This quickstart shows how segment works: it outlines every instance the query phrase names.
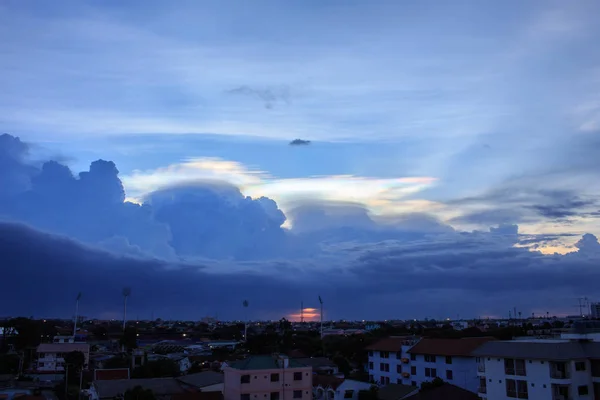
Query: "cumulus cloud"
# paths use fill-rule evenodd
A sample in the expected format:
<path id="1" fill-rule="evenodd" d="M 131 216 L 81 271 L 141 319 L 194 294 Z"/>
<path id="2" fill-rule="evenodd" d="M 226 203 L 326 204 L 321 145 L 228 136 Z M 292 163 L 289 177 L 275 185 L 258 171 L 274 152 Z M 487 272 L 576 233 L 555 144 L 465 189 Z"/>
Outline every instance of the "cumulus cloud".
<path id="1" fill-rule="evenodd" d="M 140 312 L 148 313 L 161 307 L 178 308 L 181 316 L 196 316 L 196 303 L 201 313 L 237 317 L 240 299 L 248 298 L 255 307 L 255 316 L 276 318 L 295 310 L 301 300 L 308 306 L 318 293 L 326 293 L 327 312 L 334 318 L 380 318 L 407 317 L 460 312 L 464 315 L 500 313 L 504 302 L 518 297 L 521 307 L 559 308 L 570 298 L 591 293 L 600 272 L 596 266 L 600 258 L 599 243 L 594 235 L 583 235 L 574 253 L 545 255 L 535 250 L 537 245 L 563 236 L 520 234 L 518 225 L 505 223 L 481 231 L 463 232 L 426 212 L 401 212 L 375 215 L 364 202 L 344 202 L 323 195 L 290 204 L 285 214 L 274 199 L 266 196 L 249 196 L 236 185 L 215 180 L 177 181 L 143 193 L 141 205 L 125 201 L 125 192 L 116 164 L 101 159 L 92 163 L 89 170 L 76 174 L 57 161 L 48 161 L 37 167 L 27 163 L 27 146 L 15 137 L 0 137 L 0 176 L 5 184 L 0 187 L 0 212 L 5 222 L 0 224 L 0 252 L 6 261 L 3 273 L 0 304 L 10 304 L 9 299 L 24 281 L 33 297 L 22 303 L 20 313 L 46 312 L 64 315 L 68 296 L 40 306 L 39 298 L 56 298 L 48 290 L 86 291 L 96 297 L 88 303 L 90 314 L 118 308 L 119 288 L 126 283 L 134 288 Z M 346 183 L 355 182 L 356 198 L 365 199 L 359 189 L 391 195 L 424 183 L 421 178 L 408 178 L 397 187 L 389 187 L 394 180 L 375 182 L 345 176 Z M 554 199 L 554 204 L 570 210 L 589 205 L 569 192 L 543 192 L 534 196 Z M 523 203 L 518 195 L 504 193 L 507 206 Z M 402 299 L 410 310 L 400 310 L 395 306 Z M 225 175 L 237 170 L 236 164 L 228 164 Z M 449 295 L 456 299 L 454 312 L 447 299 Z M 251 179 L 265 180 L 264 175 L 248 174 Z M 478 297 L 478 305 L 460 299 Z M 31 287 L 30 276 L 40 282 Z M 283 228 L 289 217 L 292 228 Z M 271 189 L 285 183 L 271 182 Z M 194 303 L 194 311 L 184 307 Z"/>

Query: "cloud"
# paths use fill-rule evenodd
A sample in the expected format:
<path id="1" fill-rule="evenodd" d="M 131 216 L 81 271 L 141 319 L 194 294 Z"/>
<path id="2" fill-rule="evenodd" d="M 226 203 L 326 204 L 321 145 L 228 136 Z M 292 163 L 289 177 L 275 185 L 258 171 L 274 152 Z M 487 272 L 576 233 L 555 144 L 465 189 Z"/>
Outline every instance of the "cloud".
<path id="1" fill-rule="evenodd" d="M 244 85 L 227 91 L 228 94 L 246 96 L 258 99 L 263 102 L 265 108 L 272 109 L 277 104 L 289 104 L 291 97 L 290 87 L 284 85 L 264 88 L 255 88 Z"/>
<path id="2" fill-rule="evenodd" d="M 276 318 L 295 314 L 301 301 L 311 308 L 319 293 L 324 296 L 328 316 L 335 318 L 387 318 L 460 313 L 464 315 L 502 313 L 506 302 L 532 308 L 541 307 L 568 313 L 564 308 L 569 298 L 592 292 L 600 271 L 596 267 L 600 258 L 598 240 L 592 235 L 583 235 L 572 254 L 544 254 L 535 250 L 551 241 L 567 239 L 569 234 L 522 234 L 516 224 L 505 224 L 478 231 L 460 231 L 431 213 L 420 212 L 373 213 L 369 203 L 402 201 L 402 197 L 430 181 L 424 178 L 372 179 L 353 177 L 320 177 L 305 179 L 276 179 L 263 172 L 248 170 L 240 164 L 200 160 L 191 161 L 184 167 L 162 169 L 160 175 L 142 174 L 143 204 L 128 203 L 115 163 L 99 159 L 78 175 L 56 161 L 47 161 L 39 168 L 26 163 L 27 145 L 12 136 L 0 142 L 0 176 L 15 174 L 24 178 L 6 180 L 11 185 L 1 187 L 0 252 L 8 264 L 20 268 L 5 268 L 0 290 L 0 304 L 11 304 L 8 300 L 27 288 L 31 294 L 15 312 L 64 315 L 72 298 L 68 291 L 89 293 L 88 313 L 119 313 L 120 286 L 132 286 L 138 312 L 148 315 L 154 310 L 184 316 L 204 314 L 239 317 L 241 299 L 249 299 L 254 317 Z M 247 186 L 281 194 L 274 188 L 304 186 L 307 194 L 324 194 L 296 199 L 284 213 L 276 200 L 265 196 L 250 196 L 238 186 L 218 180 L 186 179 L 162 186 L 177 170 L 192 176 L 198 165 L 217 176 L 237 177 L 252 183 Z M 506 191 L 460 200 L 456 204 L 472 205 L 500 197 L 507 207 L 531 204 L 555 204 L 568 208 L 586 207 L 585 200 L 570 193 L 532 190 L 513 193 Z M 353 188 L 357 202 L 342 202 L 336 199 L 337 179 Z M 57 288 L 61 295 L 56 301 L 40 303 L 39 299 L 56 298 Z M 401 299 L 408 308 L 399 310 L 396 306 Z M 465 299 L 479 298 L 477 306 Z M 289 217 L 292 228 L 283 227 Z"/>
<path id="3" fill-rule="evenodd" d="M 289 144 L 289 145 L 294 146 L 301 146 L 308 145 L 312 142 L 308 140 L 298 139 L 293 139 Z"/>

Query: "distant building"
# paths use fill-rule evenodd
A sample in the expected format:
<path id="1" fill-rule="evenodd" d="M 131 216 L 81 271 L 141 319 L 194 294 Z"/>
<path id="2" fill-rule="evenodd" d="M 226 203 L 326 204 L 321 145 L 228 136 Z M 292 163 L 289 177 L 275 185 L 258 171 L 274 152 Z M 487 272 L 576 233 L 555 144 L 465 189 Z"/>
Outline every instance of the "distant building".
<path id="1" fill-rule="evenodd" d="M 64 372 L 65 368 L 65 363 L 64 358 L 65 354 L 75 351 L 83 352 L 85 359 L 84 365 L 86 370 L 89 364 L 90 348 L 89 344 L 83 343 L 47 343 L 45 344 L 40 344 L 37 349 L 37 372 L 48 373 Z"/>
<path id="2" fill-rule="evenodd" d="M 590 306 L 590 317 L 594 319 L 600 319 L 600 303 L 591 303 Z"/>
<path id="3" fill-rule="evenodd" d="M 258 399 L 262 400 L 299 399 L 308 400 L 312 399 L 312 368 L 287 357 L 283 355 L 253 356 L 246 359 L 232 362 L 224 368 L 224 399 L 247 400 Z"/>
<path id="4" fill-rule="evenodd" d="M 544 340 L 531 339 L 515 341 L 495 341 L 484 344 L 473 352 L 479 364 L 478 372 L 480 380 L 479 395 L 482 399 L 493 400 L 515 399 L 550 400 L 600 399 L 600 343 L 589 340 L 568 340 L 564 339 Z"/>

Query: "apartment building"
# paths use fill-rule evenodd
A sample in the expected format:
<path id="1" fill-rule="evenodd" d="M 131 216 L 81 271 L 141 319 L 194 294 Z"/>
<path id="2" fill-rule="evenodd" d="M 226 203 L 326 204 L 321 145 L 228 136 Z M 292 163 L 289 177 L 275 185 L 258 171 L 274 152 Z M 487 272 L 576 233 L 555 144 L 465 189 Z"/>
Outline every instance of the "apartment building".
<path id="1" fill-rule="evenodd" d="M 37 372 L 48 373 L 64 372 L 65 368 L 65 364 L 64 357 L 68 352 L 79 351 L 83 353 L 85 358 L 85 369 L 87 369 L 89 362 L 89 358 L 90 348 L 89 344 L 83 343 L 46 343 L 44 344 L 40 344 L 37 349 Z"/>
<path id="2" fill-rule="evenodd" d="M 253 356 L 241 361 L 232 362 L 223 369 L 224 375 L 224 400 L 286 400 L 299 399 L 308 400 L 312 399 L 312 368 L 303 364 L 284 355 L 277 354 L 270 356 Z"/>
<path id="3" fill-rule="evenodd" d="M 411 385 L 420 385 L 424 382 L 431 381 L 437 377 L 451 384 L 472 392 L 477 393 L 479 386 L 478 363 L 471 353 L 479 347 L 494 339 L 487 337 L 477 337 L 473 338 L 449 339 L 424 338 L 407 351 L 409 355 L 410 375 Z"/>
<path id="4" fill-rule="evenodd" d="M 368 355 L 368 370 L 370 381 L 383 385 L 392 383 L 407 384 L 411 384 L 410 373 L 410 356 L 407 352 L 418 340 L 418 338 L 411 336 L 391 337 L 383 339 L 367 347 Z M 415 386 L 417 382 L 412 382 Z"/>
<path id="5" fill-rule="evenodd" d="M 600 400 L 600 343 L 589 340 L 570 340 L 566 339 L 544 340 L 531 340 L 497 341 L 485 343 L 472 353 L 477 358 L 480 383 L 478 391 L 480 398 L 490 400 L 520 399 L 541 400 Z"/>

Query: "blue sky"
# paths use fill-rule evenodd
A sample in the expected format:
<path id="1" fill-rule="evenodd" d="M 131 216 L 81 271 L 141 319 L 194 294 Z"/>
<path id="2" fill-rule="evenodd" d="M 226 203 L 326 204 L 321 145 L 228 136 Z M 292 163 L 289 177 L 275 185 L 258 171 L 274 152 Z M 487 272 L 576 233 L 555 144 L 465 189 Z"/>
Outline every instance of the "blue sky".
<path id="1" fill-rule="evenodd" d="M 366 220 L 389 227 L 403 221 L 417 231 L 438 230 L 437 223 L 459 232 L 486 231 L 501 224 L 518 225 L 519 234 L 544 240 L 510 244 L 549 254 L 578 251 L 575 245 L 584 233 L 600 234 L 597 198 L 599 194 L 597 153 L 600 148 L 600 30 L 598 1 L 454 1 L 450 2 L 336 1 L 270 1 L 236 2 L 180 1 L 175 4 L 159 1 L 69 1 L 45 2 L 21 0 L 0 3 L 0 129 L 30 144 L 26 162 L 37 166 L 51 158 L 69 166 L 73 172 L 86 171 L 92 161 L 102 158 L 116 163 L 127 201 L 151 202 L 153 194 L 170 187 L 225 182 L 238 187 L 245 196 L 272 198 L 287 217 L 284 229 L 318 223 L 320 219 L 300 221 L 319 204 L 330 215 L 342 213 L 322 228 L 347 224 L 359 213 L 361 230 Z M 309 146 L 288 146 L 295 137 L 312 141 Z M 382 237 L 373 234 L 369 242 L 377 244 Z"/>

